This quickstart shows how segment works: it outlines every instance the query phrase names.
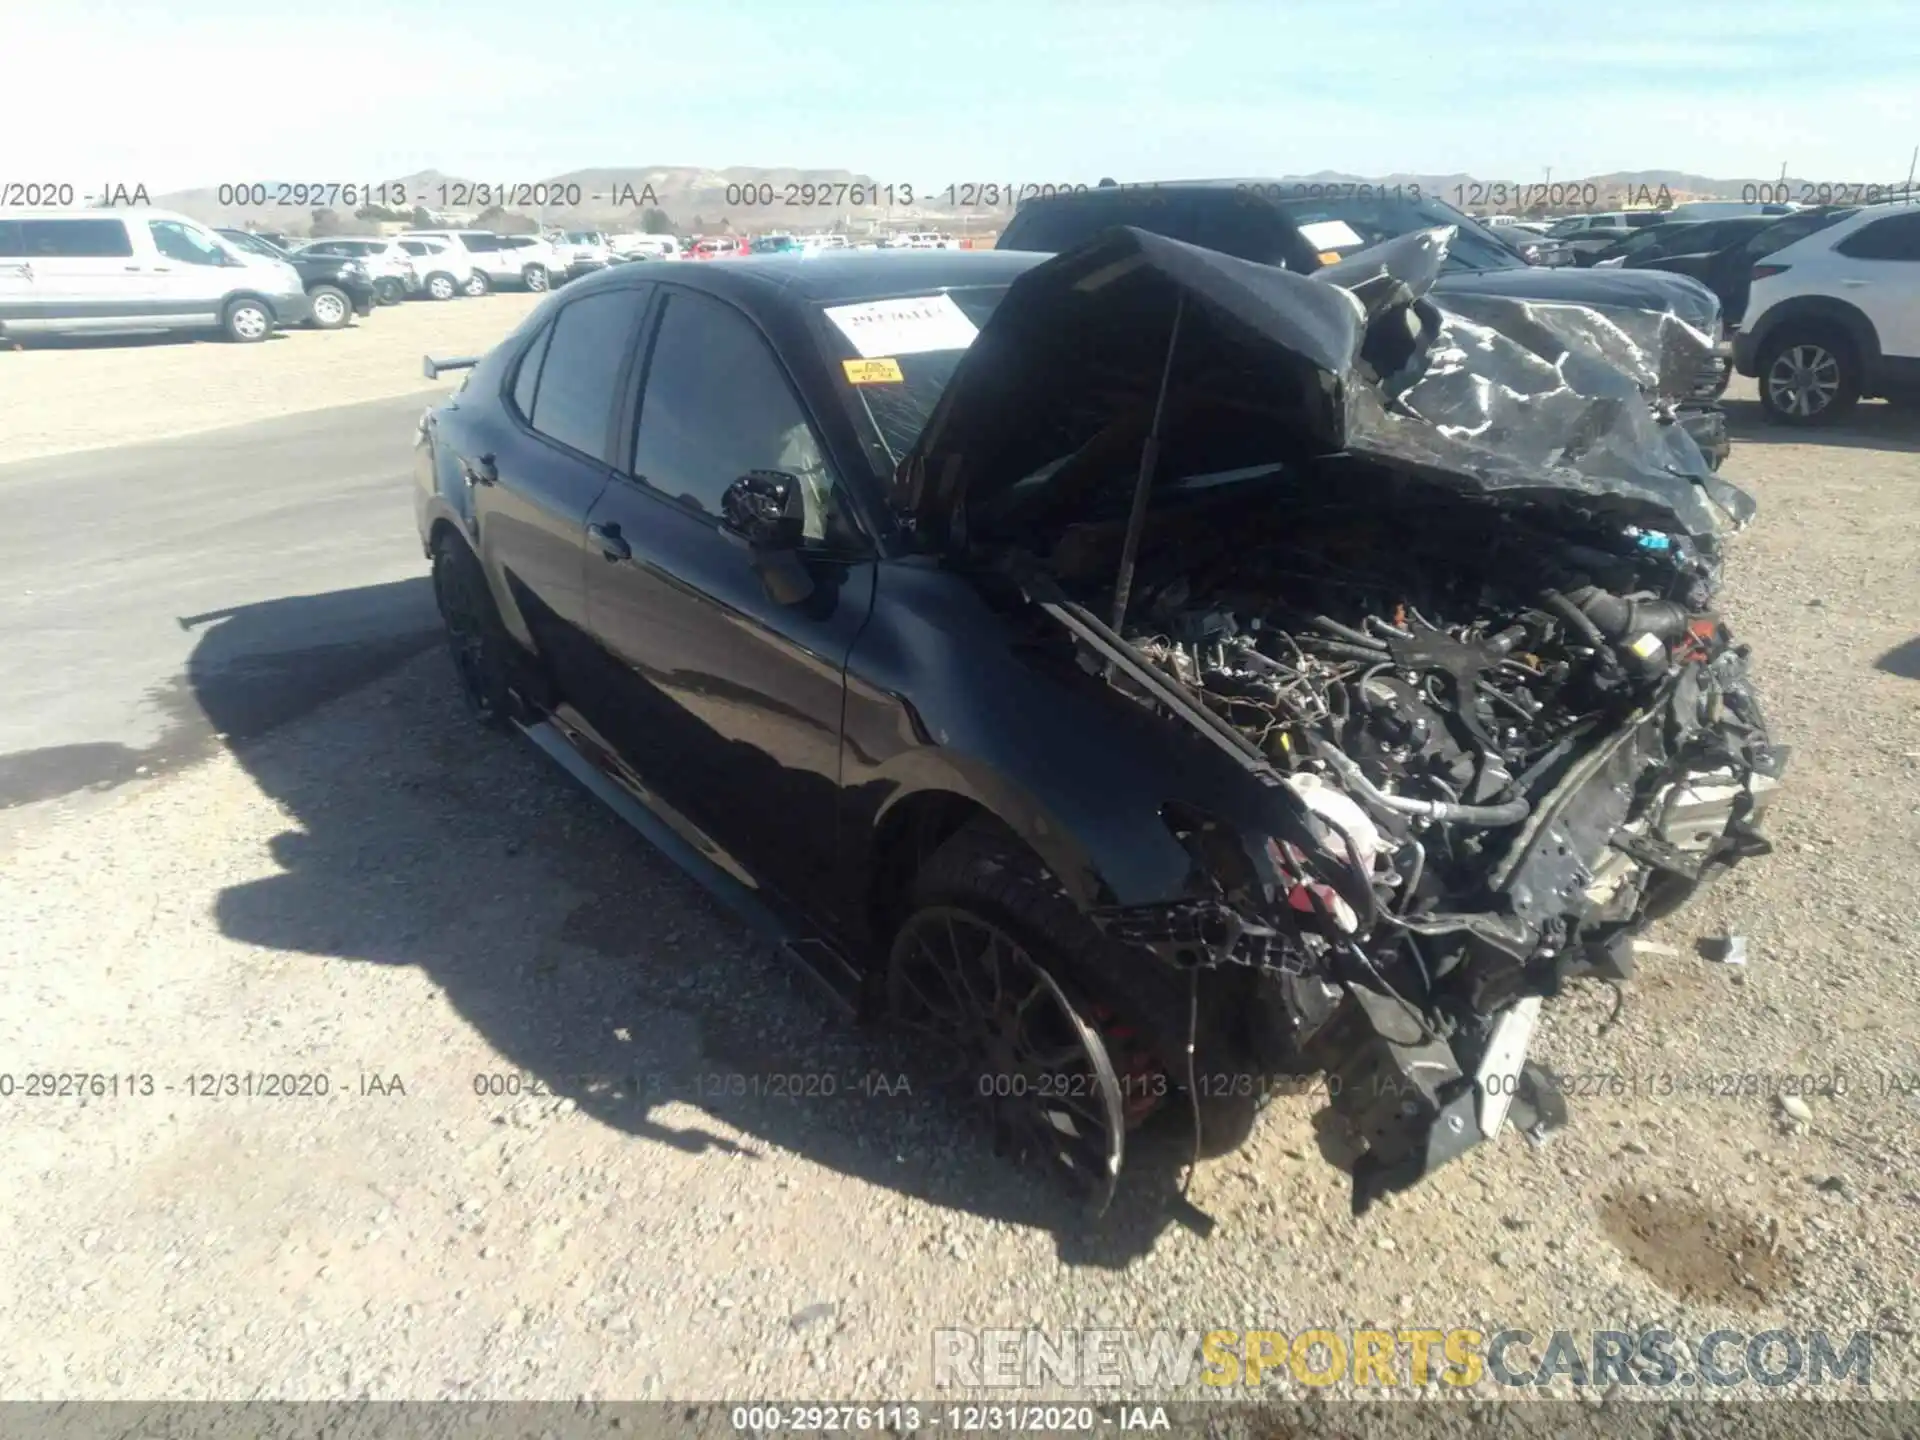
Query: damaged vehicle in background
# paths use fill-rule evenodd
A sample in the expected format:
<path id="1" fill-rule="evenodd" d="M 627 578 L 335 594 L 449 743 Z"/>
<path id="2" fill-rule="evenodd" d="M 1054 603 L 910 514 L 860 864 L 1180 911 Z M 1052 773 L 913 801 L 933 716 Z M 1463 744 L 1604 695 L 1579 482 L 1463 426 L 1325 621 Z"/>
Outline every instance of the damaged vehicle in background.
<path id="1" fill-rule="evenodd" d="M 416 512 L 462 687 L 484 719 L 508 720 L 744 911 L 762 918 L 858 1011 L 901 1028 L 993 1117 L 995 1135 L 1104 1207 L 1142 1126 L 1190 1124 L 1195 1156 L 1235 1149 L 1270 1096 L 1319 1075 L 1354 1148 L 1353 1208 L 1407 1187 L 1511 1122 L 1536 1131 L 1565 1117 L 1553 1079 L 1525 1059 L 1542 1004 L 1580 980 L 1625 981 L 1634 933 L 1764 842 L 1756 823 L 1786 759 L 1769 741 L 1740 646 L 1712 608 L 1723 544 L 1755 507 L 1641 402 L 1643 373 L 1677 334 L 1489 297 L 1475 319 L 1433 304 L 1450 231 L 1414 233 L 1304 276 L 1126 227 L 1055 259 L 977 252 L 832 257 L 601 275 L 547 302 L 487 358 L 426 364 L 474 367 L 457 395 L 421 419 Z"/>
<path id="2" fill-rule="evenodd" d="M 1130 225 L 1242 258 L 1280 266 L 1304 274 L 1386 240 L 1436 227 L 1452 227 L 1456 234 L 1433 292 L 1437 303 L 1456 307 L 1458 296 L 1483 295 L 1528 299 L 1541 306 L 1597 308 L 1608 314 L 1645 310 L 1668 317 L 1662 324 L 1699 333 L 1705 346 L 1687 342 L 1669 354 L 1646 389 L 1648 402 L 1662 418 L 1687 428 L 1711 466 L 1719 467 L 1731 449 L 1726 417 L 1718 402 L 1732 374 L 1732 351 L 1714 295 L 1706 286 L 1682 277 L 1593 272 L 1557 263 L 1529 265 L 1503 235 L 1412 186 L 1352 187 L 1359 193 L 1324 194 L 1291 181 L 1199 180 L 1104 188 L 1042 196 L 1024 202 L 996 241 L 996 249 L 1059 252 L 1083 243 L 1108 226 Z"/>

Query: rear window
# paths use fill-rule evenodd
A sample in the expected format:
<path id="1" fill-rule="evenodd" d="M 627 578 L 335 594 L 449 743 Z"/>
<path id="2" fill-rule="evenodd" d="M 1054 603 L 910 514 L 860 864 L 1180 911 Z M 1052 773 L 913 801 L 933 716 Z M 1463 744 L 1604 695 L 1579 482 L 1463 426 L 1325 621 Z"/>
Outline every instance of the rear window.
<path id="1" fill-rule="evenodd" d="M 20 258 L 94 258 L 131 256 L 133 251 L 125 223 L 117 219 L 25 219 L 0 222 L 0 256 Z"/>
<path id="2" fill-rule="evenodd" d="M 1920 212 L 1890 216 L 1871 222 L 1843 239 L 1834 247 L 1837 253 L 1855 259 L 1901 261 L 1920 261 Z"/>

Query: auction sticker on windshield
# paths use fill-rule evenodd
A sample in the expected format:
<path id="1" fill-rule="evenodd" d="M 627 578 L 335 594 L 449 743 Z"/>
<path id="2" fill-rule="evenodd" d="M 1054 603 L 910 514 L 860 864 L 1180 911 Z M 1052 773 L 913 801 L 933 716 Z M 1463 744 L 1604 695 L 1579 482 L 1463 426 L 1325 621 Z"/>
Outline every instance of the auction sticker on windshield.
<path id="1" fill-rule="evenodd" d="M 979 331 L 947 294 L 865 302 L 826 308 L 826 316 L 850 340 L 863 358 L 872 359 L 967 348 Z"/>
<path id="2" fill-rule="evenodd" d="M 888 383 L 904 383 L 904 375 L 897 358 L 883 358 L 859 360 L 843 360 L 843 369 L 849 382 L 856 385 Z"/>
<path id="3" fill-rule="evenodd" d="M 1327 250 L 1362 245 L 1362 237 L 1343 220 L 1332 219 L 1300 225 L 1299 231 L 1302 238 L 1317 250 Z"/>

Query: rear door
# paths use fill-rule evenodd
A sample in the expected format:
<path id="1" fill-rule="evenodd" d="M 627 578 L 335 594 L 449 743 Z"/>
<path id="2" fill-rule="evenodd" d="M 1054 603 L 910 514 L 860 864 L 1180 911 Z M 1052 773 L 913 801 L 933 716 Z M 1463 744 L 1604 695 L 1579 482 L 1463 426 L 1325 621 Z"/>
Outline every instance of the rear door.
<path id="1" fill-rule="evenodd" d="M 137 245 L 128 221 L 117 216 L 19 219 L 16 248 L 24 252 L 12 260 L 25 271 L 37 318 L 26 323 L 52 323 L 85 329 L 135 322 L 156 323 L 156 282 L 149 272 L 151 258 Z"/>
<path id="2" fill-rule="evenodd" d="M 45 307 L 36 285 L 35 270 L 28 253 L 20 221 L 0 219 L 0 331 L 10 323 L 23 328 L 44 317 Z"/>
<path id="3" fill-rule="evenodd" d="M 591 686 L 591 673 L 585 662 L 585 530 L 590 509 L 607 484 L 619 410 L 652 287 L 646 285 L 598 291 L 559 306 L 524 348 L 504 381 L 500 408 L 486 405 L 483 414 L 505 419 L 495 428 L 455 428 L 455 457 L 470 489 L 481 557 L 493 584 L 504 590 L 502 610 L 525 624 L 522 638 L 544 656 L 564 692 L 574 697 Z"/>
<path id="4" fill-rule="evenodd" d="M 774 347 L 747 314 L 712 296 L 662 284 L 631 454 L 592 510 L 588 562 L 588 619 L 609 668 L 608 737 L 706 853 L 735 872 L 836 918 L 836 818 L 845 661 L 871 606 L 876 574 L 872 550 L 855 524 L 816 428 Z M 805 496 L 807 541 L 799 559 L 814 588 L 797 604 L 773 599 L 748 550 L 720 524 L 722 496 L 733 481 L 753 469 L 783 470 L 800 478 Z"/>
<path id="5" fill-rule="evenodd" d="M 1920 209 L 1909 209 L 1872 220 L 1834 244 L 1835 267 L 1831 270 L 1841 297 L 1852 301 L 1871 318 L 1879 334 L 1882 354 L 1906 361 L 1920 360 Z"/>

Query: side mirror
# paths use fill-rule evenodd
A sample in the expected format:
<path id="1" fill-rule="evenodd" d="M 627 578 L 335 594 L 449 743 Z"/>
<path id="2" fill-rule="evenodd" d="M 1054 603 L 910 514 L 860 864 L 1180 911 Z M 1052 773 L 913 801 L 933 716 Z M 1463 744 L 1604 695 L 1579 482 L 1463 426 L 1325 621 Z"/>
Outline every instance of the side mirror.
<path id="1" fill-rule="evenodd" d="M 722 527 L 755 551 L 763 553 L 797 550 L 804 539 L 804 500 L 801 480 L 788 472 L 755 469 L 734 480 L 722 496 Z"/>
<path id="2" fill-rule="evenodd" d="M 737 478 L 723 493 L 721 533 L 752 552 L 753 566 L 770 598 L 780 605 L 798 605 L 814 593 L 814 582 L 798 553 L 804 537 L 804 500 L 801 480 L 788 472 L 756 469 Z"/>

